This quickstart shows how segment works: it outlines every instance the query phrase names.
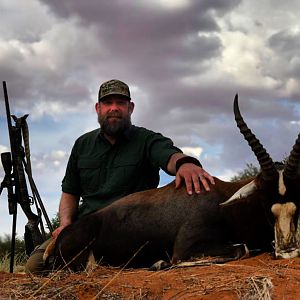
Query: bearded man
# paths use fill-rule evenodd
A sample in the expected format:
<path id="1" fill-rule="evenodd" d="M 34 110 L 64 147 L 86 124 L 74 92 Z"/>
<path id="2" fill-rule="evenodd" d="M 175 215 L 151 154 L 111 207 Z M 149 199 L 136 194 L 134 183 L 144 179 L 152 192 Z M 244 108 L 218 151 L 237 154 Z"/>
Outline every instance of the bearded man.
<path id="1" fill-rule="evenodd" d="M 209 184 L 214 184 L 212 176 L 204 170 L 197 159 L 184 155 L 180 149 L 174 146 L 172 140 L 150 130 L 140 127 L 131 124 L 131 115 L 134 110 L 134 104 L 131 100 L 129 86 L 122 81 L 113 79 L 102 84 L 99 89 L 98 100 L 95 106 L 100 127 L 79 137 L 73 146 L 62 185 L 62 192 L 59 209 L 60 226 L 53 232 L 52 236 L 57 237 L 61 230 L 82 216 L 102 208 L 129 194 L 157 187 L 159 183 L 159 169 L 163 170 L 170 175 L 176 175 L 175 188 L 177 188 L 184 182 L 188 194 L 200 193 L 202 185 L 206 191 L 210 191 Z M 37 274 L 43 271 L 42 253 L 48 244 L 48 240 L 32 254 L 26 265 L 26 271 Z"/>

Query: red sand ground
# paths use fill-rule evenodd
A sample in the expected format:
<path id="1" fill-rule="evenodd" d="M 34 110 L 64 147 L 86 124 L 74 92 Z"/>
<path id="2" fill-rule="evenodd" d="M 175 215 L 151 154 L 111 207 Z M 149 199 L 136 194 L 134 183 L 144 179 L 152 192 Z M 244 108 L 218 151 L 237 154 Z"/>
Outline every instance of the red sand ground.
<path id="1" fill-rule="evenodd" d="M 263 254 L 255 257 L 219 265 L 200 266 L 185 268 L 176 268 L 164 271 L 154 272 L 143 269 L 132 269 L 122 270 L 118 268 L 110 268 L 99 266 L 91 271 L 77 274 L 65 272 L 54 273 L 44 278 L 19 274 L 0 273 L 0 299 L 245 299 L 274 299 L 295 300 L 300 299 L 300 258 L 285 260 L 273 260 L 269 254 Z"/>

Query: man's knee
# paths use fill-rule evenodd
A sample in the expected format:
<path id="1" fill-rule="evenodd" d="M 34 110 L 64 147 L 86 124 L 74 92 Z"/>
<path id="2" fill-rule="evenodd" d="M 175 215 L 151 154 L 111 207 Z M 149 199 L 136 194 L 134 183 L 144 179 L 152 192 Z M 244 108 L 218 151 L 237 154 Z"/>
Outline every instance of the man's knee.
<path id="1" fill-rule="evenodd" d="M 25 265 L 25 272 L 28 273 L 40 275 L 44 273 L 51 271 L 51 267 L 44 262 L 43 257 L 44 252 L 48 245 L 52 240 L 52 238 L 51 238 L 47 240 L 42 244 L 35 249 L 30 256 Z"/>

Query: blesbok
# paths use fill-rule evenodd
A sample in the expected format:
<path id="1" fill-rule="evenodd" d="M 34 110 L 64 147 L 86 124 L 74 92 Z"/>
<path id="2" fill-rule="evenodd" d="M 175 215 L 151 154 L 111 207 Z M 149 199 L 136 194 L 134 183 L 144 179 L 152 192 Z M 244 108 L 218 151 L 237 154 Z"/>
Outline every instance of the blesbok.
<path id="1" fill-rule="evenodd" d="M 135 193 L 125 197 L 105 208 L 84 217 L 64 229 L 57 238 L 55 246 L 55 254 L 58 264 L 69 263 L 69 268 L 85 267 L 91 253 L 96 261 L 116 266 L 123 265 L 130 261 L 130 266 L 149 266 L 161 259 L 171 260 L 172 264 L 198 257 L 212 256 L 238 258 L 245 254 L 240 245 L 245 245 L 250 249 L 259 249 L 263 251 L 271 251 L 274 238 L 276 243 L 275 255 L 283 258 L 299 256 L 299 242 L 296 236 L 296 231 L 299 212 L 300 188 L 299 180 L 300 152 L 300 133 L 285 165 L 274 163 L 260 142 L 246 125 L 240 113 L 237 95 L 234 101 L 234 109 L 235 119 L 242 134 L 248 142 L 260 165 L 261 171 L 255 178 L 236 182 L 225 182 L 215 177 L 215 185 L 211 186 L 211 191 L 199 194 L 187 195 L 184 187 L 176 190 L 173 182 L 161 188 Z"/>

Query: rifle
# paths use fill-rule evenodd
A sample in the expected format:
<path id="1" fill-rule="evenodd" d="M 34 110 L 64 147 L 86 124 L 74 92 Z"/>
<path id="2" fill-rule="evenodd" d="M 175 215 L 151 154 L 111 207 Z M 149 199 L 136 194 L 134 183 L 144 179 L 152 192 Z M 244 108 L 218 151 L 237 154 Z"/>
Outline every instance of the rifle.
<path id="1" fill-rule="evenodd" d="M 0 187 L 0 195 L 4 187 L 7 188 L 9 214 L 13 216 L 11 244 L 10 272 L 13 273 L 15 246 L 17 211 L 17 204 L 20 205 L 28 220 L 25 226 L 25 232 L 24 236 L 26 252 L 27 256 L 31 254 L 35 247 L 43 243 L 46 238 L 45 232 L 42 221 L 42 214 L 44 217 L 51 234 L 53 230 L 52 226 L 32 176 L 31 169 L 29 149 L 29 140 L 28 127 L 26 121 L 28 115 L 18 118 L 10 114 L 10 110 L 6 82 L 3 80 L 3 87 L 9 136 L 11 152 L 5 152 L 1 154 L 1 160 L 5 175 Z M 26 178 L 26 174 L 30 185 L 33 196 L 29 196 Z M 30 206 L 34 203 L 36 206 L 37 214 L 33 213 Z M 22 145 L 22 136 L 24 141 L 25 151 Z M 13 127 L 11 117 L 16 122 Z"/>

